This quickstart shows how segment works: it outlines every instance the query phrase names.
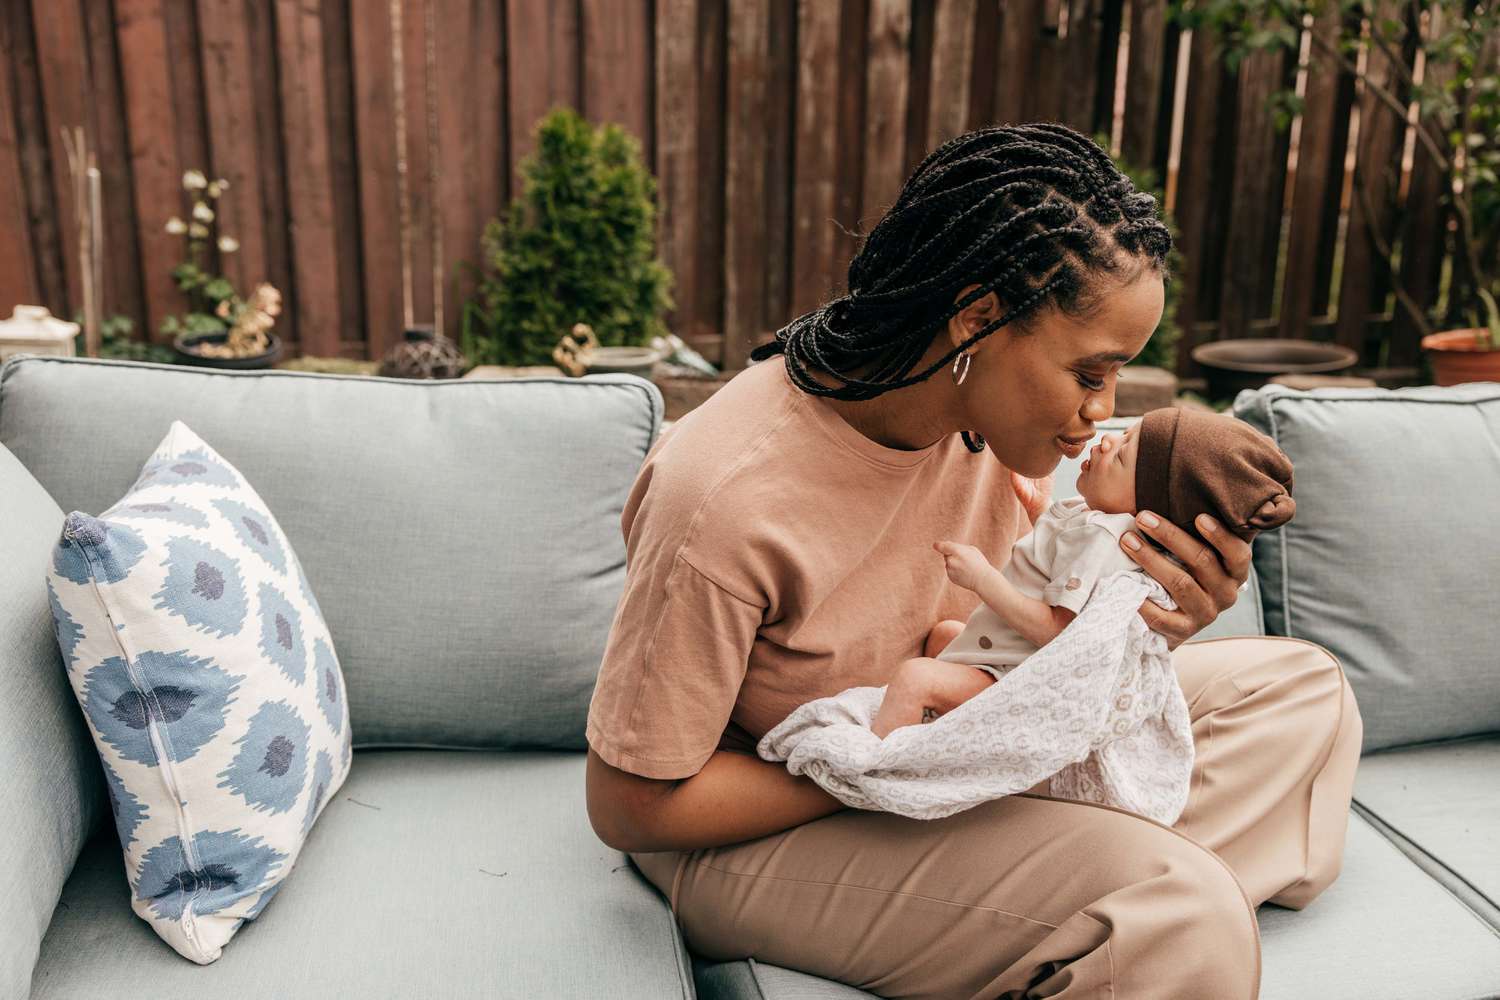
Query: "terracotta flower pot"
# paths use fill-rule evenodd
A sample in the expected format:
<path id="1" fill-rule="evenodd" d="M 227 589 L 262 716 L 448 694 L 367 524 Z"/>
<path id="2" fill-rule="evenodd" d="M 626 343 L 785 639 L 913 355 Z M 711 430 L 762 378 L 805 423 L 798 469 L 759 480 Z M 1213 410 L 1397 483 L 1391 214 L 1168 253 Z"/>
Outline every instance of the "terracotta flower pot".
<path id="1" fill-rule="evenodd" d="M 1478 329 L 1460 329 L 1435 333 L 1422 338 L 1421 347 L 1430 354 L 1436 385 L 1449 386 L 1472 382 L 1500 382 L 1500 349 L 1484 350 L 1477 343 Z"/>

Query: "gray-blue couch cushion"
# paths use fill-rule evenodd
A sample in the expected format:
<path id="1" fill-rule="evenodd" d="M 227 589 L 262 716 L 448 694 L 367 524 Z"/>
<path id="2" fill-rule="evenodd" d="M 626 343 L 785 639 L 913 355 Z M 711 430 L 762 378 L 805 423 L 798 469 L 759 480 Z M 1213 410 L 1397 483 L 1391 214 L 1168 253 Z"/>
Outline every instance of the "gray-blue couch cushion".
<path id="1" fill-rule="evenodd" d="M 173 419 L 184 419 L 242 472 L 276 513 L 306 572 L 332 632 L 346 678 L 355 746 L 549 747 L 583 749 L 587 706 L 624 578 L 624 548 L 619 525 L 624 499 L 662 420 L 661 392 L 645 378 L 621 374 L 511 380 L 407 380 L 283 371 L 228 372 L 135 362 L 29 356 L 9 360 L 0 372 L 0 437 L 65 510 L 101 511 L 125 492 Z"/>
<path id="2" fill-rule="evenodd" d="M 88 844 L 44 940 L 33 986 L 33 1000 L 142 996 L 160 1000 L 230 997 L 322 1000 L 331 997 L 557 998 L 574 997 L 691 998 L 690 960 L 669 910 L 656 890 L 633 870 L 624 855 L 599 843 L 588 822 L 583 791 L 585 755 L 573 751 L 356 751 L 347 784 L 330 801 L 273 904 L 240 931 L 221 959 L 205 967 L 186 961 L 161 942 L 123 903 L 128 892 L 118 844 L 102 835 Z"/>
<path id="3" fill-rule="evenodd" d="M 1396 748 L 1367 755 L 1360 762 L 1355 791 L 1356 808 L 1425 871 L 1492 923 L 1500 933 L 1500 813 L 1500 733 L 1420 746 Z"/>
<path id="4" fill-rule="evenodd" d="M 41 942 L 62 888 L 89 833 L 108 810 L 100 764 L 65 676 L 50 610 L 46 574 L 64 514 L 13 454 L 0 445 L 0 772 L 0 988 L 0 997 L 24 997 Z"/>
<path id="5" fill-rule="evenodd" d="M 1238 394 L 1233 412 L 1272 437 L 1294 462 L 1297 509 L 1292 522 L 1256 538 L 1253 560 L 1261 580 L 1267 632 L 1315 641 L 1339 658 L 1356 693 L 1364 722 L 1364 750 L 1500 730 L 1500 617 L 1490 592 L 1500 573 L 1500 383 L 1473 383 L 1451 387 L 1293 390 L 1276 384 Z"/>

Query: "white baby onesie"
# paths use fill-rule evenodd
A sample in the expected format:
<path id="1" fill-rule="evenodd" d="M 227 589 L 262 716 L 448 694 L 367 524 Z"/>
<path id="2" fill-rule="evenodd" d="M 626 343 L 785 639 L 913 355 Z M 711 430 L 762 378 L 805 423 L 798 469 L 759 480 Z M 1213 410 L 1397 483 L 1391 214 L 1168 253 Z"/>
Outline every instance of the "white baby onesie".
<path id="1" fill-rule="evenodd" d="M 1098 582 L 1121 570 L 1145 571 L 1120 548 L 1119 537 L 1134 525 L 1134 515 L 1091 510 L 1082 496 L 1053 501 L 1035 523 L 1031 532 L 1014 542 L 1011 557 L 1001 571 L 1024 595 L 1079 613 Z M 965 629 L 937 655 L 937 659 L 977 666 L 999 677 L 1039 649 L 981 601 L 968 619 Z"/>

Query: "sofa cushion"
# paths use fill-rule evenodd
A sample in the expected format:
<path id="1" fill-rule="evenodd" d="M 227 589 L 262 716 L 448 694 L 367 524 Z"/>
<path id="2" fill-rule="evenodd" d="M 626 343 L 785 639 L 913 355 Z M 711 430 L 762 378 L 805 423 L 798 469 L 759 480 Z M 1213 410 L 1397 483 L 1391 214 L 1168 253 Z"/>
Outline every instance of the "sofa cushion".
<path id="1" fill-rule="evenodd" d="M 1343 870 L 1339 878 L 1301 912 L 1267 904 L 1257 910 L 1262 946 L 1261 1000 L 1392 1000 L 1417 996 L 1427 1000 L 1463 1000 L 1500 995 L 1500 939 L 1468 908 L 1408 860 L 1400 851 L 1356 815 L 1350 817 Z M 846 1000 L 873 995 L 814 976 L 754 961 L 706 962 L 693 957 L 700 1000 Z"/>
<path id="2" fill-rule="evenodd" d="M 1495 517 L 1500 478 L 1500 383 L 1474 383 L 1450 387 L 1293 390 L 1276 384 L 1238 394 L 1233 412 L 1272 437 L 1295 463 L 1297 515 L 1290 523 L 1257 537 L 1253 557 L 1261 579 L 1267 631 L 1317 642 L 1340 659 L 1358 698 L 1364 725 L 1364 750 L 1500 730 L 1500 670 L 1496 670 L 1495 614 L 1482 595 L 1500 575 L 1500 518 Z"/>
<path id="3" fill-rule="evenodd" d="M 309 836 L 301 861 L 277 895 L 274 918 L 247 923 L 219 961 L 203 968 L 183 961 L 160 945 L 141 922 L 117 905 L 126 888 L 117 847 L 102 837 L 90 843 L 71 878 L 43 945 L 34 982 L 33 999 L 121 995 L 121 984 L 137 984 L 155 1000 L 213 997 L 447 997 L 500 998 L 593 997 L 689 998 L 693 995 L 688 957 L 667 904 L 618 851 L 602 846 L 589 825 L 583 795 L 585 754 L 573 752 L 393 751 L 357 751 L 348 781 Z"/>
<path id="4" fill-rule="evenodd" d="M 68 515 L 47 574 L 66 670 L 102 760 L 131 887 L 130 905 L 170 946 L 195 963 L 213 963 L 242 924 L 260 914 L 292 869 L 305 836 L 349 771 L 350 731 L 342 674 L 326 626 L 298 561 L 271 510 L 241 474 L 181 421 L 174 421 L 129 491 L 96 517 L 77 510 Z"/>
<path id="5" fill-rule="evenodd" d="M 301 560 L 330 627 L 345 675 L 357 745 L 501 747 L 531 746 L 582 749 L 588 704 L 624 578 L 625 552 L 619 523 L 628 489 L 660 424 L 663 401 L 652 382 L 627 374 L 525 379 L 409 380 L 277 370 L 230 372 L 128 361 L 33 356 L 9 360 L 0 372 L 0 436 L 64 509 L 100 510 L 121 495 L 173 419 L 183 419 L 249 479 L 276 515 Z"/>
<path id="6" fill-rule="evenodd" d="M 42 938 L 78 853 L 97 821 L 108 812 L 101 768 L 64 673 L 45 578 L 55 540 L 65 518 L 61 510 L 9 450 L 0 445 L 0 754 L 4 777 L 0 781 L 0 969 L 0 997 L 24 997 Z M 64 638 L 71 642 L 77 631 L 65 626 Z"/>
<path id="7" fill-rule="evenodd" d="M 1222 612 L 1217 619 L 1191 637 L 1197 639 L 1265 634 L 1262 622 L 1261 597 L 1255 570 L 1252 564 L 1246 583 L 1242 585 L 1237 602 Z M 1086 455 L 1087 450 L 1075 458 L 1063 458 L 1054 471 L 1053 499 L 1063 499 L 1077 495 L 1076 484 L 1080 466 Z M 1115 417 L 1096 423 L 1098 435 L 1119 433 L 1141 419 L 1137 417 Z"/>
<path id="8" fill-rule="evenodd" d="M 1500 929 L 1500 798 L 1500 733 L 1440 743 L 1392 749 L 1366 755 L 1360 763 L 1355 790 L 1355 807 L 1424 870 Z"/>

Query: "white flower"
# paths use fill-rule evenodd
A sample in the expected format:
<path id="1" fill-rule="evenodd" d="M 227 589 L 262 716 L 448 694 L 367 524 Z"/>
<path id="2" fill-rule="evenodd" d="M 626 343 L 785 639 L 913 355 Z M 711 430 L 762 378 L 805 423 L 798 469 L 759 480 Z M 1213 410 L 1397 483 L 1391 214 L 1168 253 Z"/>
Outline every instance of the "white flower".
<path id="1" fill-rule="evenodd" d="M 207 223 L 213 221 L 214 215 L 213 211 L 206 202 L 199 201 L 195 203 L 193 210 L 193 216 L 196 220 Z"/>
<path id="2" fill-rule="evenodd" d="M 239 247 L 239 243 L 235 238 L 228 236 L 221 236 L 218 241 L 217 246 L 220 251 L 226 253 L 234 253 Z"/>
<path id="3" fill-rule="evenodd" d="M 210 198 L 218 198 L 222 192 L 222 187 L 218 180 L 209 182 L 205 191 Z"/>
<path id="4" fill-rule="evenodd" d="M 228 190 L 230 186 L 230 182 L 225 178 L 216 178 L 215 184 L 216 183 L 220 190 Z"/>
<path id="5" fill-rule="evenodd" d="M 167 222 L 165 226 L 165 231 L 170 234 L 177 235 L 181 235 L 187 231 L 187 225 L 183 220 L 173 215 Z"/>
<path id="6" fill-rule="evenodd" d="M 185 172 L 182 179 L 183 188 L 191 190 L 204 188 L 207 183 L 205 176 L 201 170 L 192 169 Z"/>
<path id="7" fill-rule="evenodd" d="M 195 222 L 188 226 L 188 232 L 191 237 L 198 238 L 204 238 L 208 236 L 208 231 L 207 227 L 199 223 Z"/>

